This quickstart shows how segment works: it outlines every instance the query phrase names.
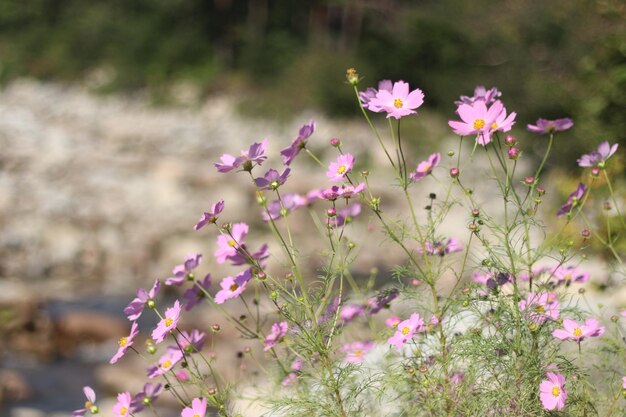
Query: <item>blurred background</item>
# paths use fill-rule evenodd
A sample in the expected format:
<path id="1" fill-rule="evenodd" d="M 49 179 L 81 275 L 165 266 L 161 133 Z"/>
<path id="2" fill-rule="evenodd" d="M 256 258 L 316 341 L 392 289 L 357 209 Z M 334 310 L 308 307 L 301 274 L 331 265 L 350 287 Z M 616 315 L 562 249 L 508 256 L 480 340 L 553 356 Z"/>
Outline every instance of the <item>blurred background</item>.
<path id="1" fill-rule="evenodd" d="M 280 0 L 29 0 L 0 0 L 0 262 L 0 415 L 14 417 L 60 416 L 83 405 L 81 386 L 91 383 L 110 395 L 125 388 L 116 383 L 129 377 L 100 366 L 115 352 L 115 340 L 127 332 L 128 323 L 121 312 L 139 286 L 150 287 L 154 279 L 168 277 L 171 269 L 193 251 L 206 254 L 203 272 L 222 272 L 212 259 L 214 234 L 193 232 L 192 227 L 205 209 L 222 197 L 230 206 L 244 208 L 254 204 L 254 195 L 243 176 L 218 177 L 212 165 L 223 152 L 234 153 L 265 137 L 271 138 L 270 153 L 277 154 L 309 119 L 316 119 L 318 128 L 310 146 L 323 156 L 330 137 L 340 137 L 352 150 L 376 163 L 376 156 L 366 154 L 371 138 L 344 76 L 346 68 L 355 66 L 364 78 L 359 88 L 375 87 L 380 79 L 405 80 L 427 95 L 419 117 L 405 123 L 406 136 L 416 154 L 427 155 L 436 147 L 455 143 L 446 121 L 454 118 L 454 100 L 473 93 L 475 85 L 498 86 L 507 109 L 519 113 L 514 131 L 529 162 L 545 149 L 545 140 L 528 134 L 523 127 L 539 118 L 573 117 L 576 126 L 562 136 L 548 165 L 554 188 L 554 205 L 563 200 L 583 176 L 575 160 L 604 140 L 620 143 L 620 153 L 609 168 L 623 187 L 626 120 L 626 3 L 618 0 L 558 0 L 547 2 L 527 0 L 439 0 L 435 1 L 363 0 L 294 1 Z M 322 177 L 314 184 L 307 175 L 293 181 L 296 192 L 324 185 Z M 385 267 L 386 261 L 375 250 L 361 268 Z M 259 221 L 256 211 L 236 218 L 228 221 Z M 598 288 L 612 287 L 611 277 L 599 276 Z M 599 260 L 607 257 L 601 248 L 594 249 Z"/>

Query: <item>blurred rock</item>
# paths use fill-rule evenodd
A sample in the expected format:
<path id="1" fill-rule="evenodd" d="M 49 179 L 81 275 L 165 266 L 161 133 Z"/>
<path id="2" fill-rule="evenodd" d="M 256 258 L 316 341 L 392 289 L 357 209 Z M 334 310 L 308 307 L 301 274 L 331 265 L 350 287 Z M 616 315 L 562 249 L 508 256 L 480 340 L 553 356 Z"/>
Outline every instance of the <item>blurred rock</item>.
<path id="1" fill-rule="evenodd" d="M 32 391 L 25 378 L 19 372 L 11 370 L 0 370 L 0 404 L 4 401 L 18 401 L 27 399 L 31 397 Z"/>
<path id="2" fill-rule="evenodd" d="M 58 352 L 63 355 L 67 356 L 71 356 L 80 345 L 86 343 L 101 343 L 117 339 L 128 334 L 130 330 L 130 325 L 128 321 L 118 317 L 104 313 L 79 310 L 71 310 L 60 315 L 55 321 L 55 331 L 54 335 Z"/>

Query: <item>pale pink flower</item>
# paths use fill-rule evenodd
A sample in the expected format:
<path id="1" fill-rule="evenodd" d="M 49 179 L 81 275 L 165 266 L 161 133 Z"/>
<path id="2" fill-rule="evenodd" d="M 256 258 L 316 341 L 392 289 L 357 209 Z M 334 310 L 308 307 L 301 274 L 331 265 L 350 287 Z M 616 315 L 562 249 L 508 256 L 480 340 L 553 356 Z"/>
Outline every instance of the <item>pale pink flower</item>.
<path id="1" fill-rule="evenodd" d="M 567 396 L 567 392 L 564 387 L 565 381 L 564 376 L 558 373 L 548 372 L 547 375 L 547 380 L 543 380 L 540 385 L 540 399 L 545 410 L 561 410 L 565 407 L 565 403 Z"/>
<path id="2" fill-rule="evenodd" d="M 346 362 L 353 363 L 361 363 L 363 360 L 365 355 L 375 347 L 375 343 L 371 341 L 366 341 L 364 342 L 355 342 L 348 344 L 346 344 L 341 347 L 341 351 L 346 354 Z"/>
<path id="3" fill-rule="evenodd" d="M 595 318 L 588 318 L 583 325 L 580 325 L 576 322 L 572 320 L 566 319 L 563 322 L 563 329 L 555 329 L 552 333 L 553 336 L 561 340 L 572 340 L 578 343 L 588 337 L 595 337 L 600 336 L 605 332 L 605 327 L 600 325 L 600 324 Z"/>
<path id="4" fill-rule="evenodd" d="M 362 305 L 354 304 L 351 304 L 342 306 L 340 312 L 339 317 L 343 320 L 343 324 L 347 324 L 355 319 L 364 315 L 365 313 L 365 309 Z"/>
<path id="5" fill-rule="evenodd" d="M 222 264 L 229 260 L 236 258 L 240 249 L 244 244 L 244 239 L 249 230 L 249 226 L 245 223 L 234 223 L 230 229 L 230 233 L 226 233 L 222 234 L 217 237 L 217 243 L 218 247 L 214 253 L 216 260 L 219 264 Z"/>
<path id="6" fill-rule="evenodd" d="M 378 85 L 378 90 L 374 88 L 369 88 L 363 92 L 359 92 L 359 97 L 364 107 L 374 112 L 380 112 L 383 110 L 375 104 L 377 103 L 371 101 L 376 97 L 376 96 L 380 90 L 385 90 L 392 94 L 393 88 L 393 83 L 389 80 L 381 80 Z"/>
<path id="7" fill-rule="evenodd" d="M 264 139 L 261 143 L 254 143 L 246 150 L 242 150 L 239 158 L 229 154 L 223 154 L 220 158 L 222 162 L 214 164 L 218 171 L 223 173 L 228 172 L 243 165 L 243 169 L 248 171 L 252 169 L 254 163 L 261 165 L 268 158 L 264 154 L 268 144 L 268 140 Z"/>
<path id="8" fill-rule="evenodd" d="M 273 323 L 270 334 L 265 338 L 264 342 L 264 351 L 267 351 L 271 349 L 278 343 L 283 339 L 287 332 L 288 328 L 288 323 L 285 321 L 281 322 Z"/>
<path id="9" fill-rule="evenodd" d="M 198 398 L 194 398 L 192 401 L 191 407 L 184 408 L 181 412 L 181 417 L 205 417 L 206 413 L 207 405 L 207 400 L 203 397 L 202 399 Z"/>
<path id="10" fill-rule="evenodd" d="M 533 292 L 527 294 L 526 298 L 519 301 L 519 309 L 526 314 L 524 314 L 527 319 L 535 323 L 540 324 L 544 323 L 547 319 L 554 320 L 558 319 L 560 311 L 560 304 L 556 294 L 551 292 L 538 293 L 531 293 Z"/>
<path id="11" fill-rule="evenodd" d="M 421 106 L 424 101 L 424 95 L 421 89 L 416 89 L 410 92 L 409 84 L 403 81 L 399 81 L 394 83 L 391 91 L 384 89 L 380 89 L 377 93 L 375 97 L 370 99 L 368 106 L 370 110 L 378 112 L 383 111 L 387 112 L 387 118 L 393 117 L 399 119 L 402 117 L 416 113 L 415 109 Z"/>
<path id="12" fill-rule="evenodd" d="M 556 267 L 552 271 L 552 275 L 557 281 L 557 285 L 560 284 L 570 285 L 572 283 L 584 283 L 588 281 L 590 277 L 590 274 L 586 272 L 575 266 L 565 266 L 561 265 Z"/>
<path id="13" fill-rule="evenodd" d="M 622 381 L 622 387 L 625 391 L 626 389 L 626 376 L 623 376 Z"/>
<path id="14" fill-rule="evenodd" d="M 395 327 L 402 321 L 399 317 L 395 316 L 394 316 L 387 318 L 385 321 L 385 325 L 388 327 Z"/>
<path id="15" fill-rule="evenodd" d="M 484 146 L 490 142 L 493 131 L 492 127 L 495 122 L 501 118 L 501 113 L 505 111 L 501 102 L 497 100 L 488 108 L 484 101 L 477 101 L 472 104 L 462 104 L 457 108 L 457 112 L 462 121 L 449 121 L 448 123 L 455 133 L 461 136 L 476 135 L 476 139 L 477 143 Z M 509 123 L 511 121 L 506 119 L 501 121 Z"/>
<path id="16" fill-rule="evenodd" d="M 353 155 L 348 153 L 339 156 L 335 162 L 330 163 L 329 168 L 326 175 L 328 176 L 330 180 L 334 182 L 339 181 L 345 178 L 346 176 L 353 169 L 355 159 Z"/>
<path id="17" fill-rule="evenodd" d="M 184 355 L 180 350 L 168 350 L 159 360 L 156 366 L 154 366 L 148 369 L 148 378 L 154 378 L 163 375 L 172 369 L 178 363 L 183 359 Z"/>
<path id="18" fill-rule="evenodd" d="M 393 336 L 388 339 L 387 343 L 395 345 L 397 349 L 401 349 L 413 336 L 417 331 L 421 331 L 423 328 L 424 322 L 420 315 L 416 313 L 412 313 L 409 319 L 403 321 L 398 324 L 396 332 Z"/>
<path id="19" fill-rule="evenodd" d="M 222 289 L 215 295 L 215 302 L 218 304 L 223 304 L 226 300 L 238 297 L 245 289 L 248 283 L 252 277 L 251 271 L 248 269 L 242 272 L 241 272 L 234 278 L 229 276 L 224 278 L 221 282 L 220 285 Z"/>
<path id="20" fill-rule="evenodd" d="M 162 320 L 160 320 L 157 326 L 153 331 L 151 335 L 155 342 L 155 343 L 159 343 L 163 341 L 167 334 L 169 334 L 172 330 L 176 328 L 180 316 L 181 308 L 180 302 L 176 300 L 173 306 L 166 309 L 165 316 Z"/>
<path id="21" fill-rule="evenodd" d="M 83 392 L 87 400 L 84 404 L 84 408 L 76 410 L 72 412 L 72 417 L 83 417 L 88 410 L 92 414 L 98 414 L 98 406 L 95 404 L 96 400 L 96 396 L 95 392 L 92 388 L 88 386 L 83 386 Z"/>
<path id="22" fill-rule="evenodd" d="M 553 133 L 570 129 L 574 124 L 571 118 L 563 118 L 554 120 L 550 120 L 539 118 L 534 125 L 528 124 L 527 129 L 531 132 L 539 134 Z"/>
<path id="23" fill-rule="evenodd" d="M 434 153 L 429 156 L 427 160 L 419 163 L 417 167 L 415 172 L 410 172 L 410 177 L 412 181 L 417 181 L 425 177 L 430 174 L 435 167 L 439 164 L 440 160 L 440 153 Z"/>
<path id="24" fill-rule="evenodd" d="M 125 354 L 126 350 L 132 346 L 134 337 L 139 333 L 138 326 L 137 322 L 132 322 L 131 328 L 129 336 L 126 336 L 119 339 L 118 343 L 119 347 L 115 355 L 110 359 L 110 364 L 114 364 Z"/>
<path id="25" fill-rule="evenodd" d="M 117 395 L 117 403 L 113 407 L 113 411 L 114 417 L 128 417 L 131 412 L 132 412 L 131 407 L 132 397 L 130 392 L 124 392 Z"/>

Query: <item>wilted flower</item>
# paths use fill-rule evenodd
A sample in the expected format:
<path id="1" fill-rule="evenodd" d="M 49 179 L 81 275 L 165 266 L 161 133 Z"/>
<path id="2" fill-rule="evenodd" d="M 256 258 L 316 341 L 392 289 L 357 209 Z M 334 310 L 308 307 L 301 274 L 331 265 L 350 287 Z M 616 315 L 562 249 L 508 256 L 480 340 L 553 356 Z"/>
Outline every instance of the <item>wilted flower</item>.
<path id="1" fill-rule="evenodd" d="M 194 227 L 195 230 L 199 230 L 207 224 L 210 223 L 215 223 L 217 220 L 217 216 L 223 211 L 224 207 L 224 201 L 220 200 L 212 206 L 210 212 L 204 212 L 203 216 L 199 220 L 197 224 Z"/>
<path id="2" fill-rule="evenodd" d="M 214 164 L 218 171 L 223 173 L 228 172 L 244 164 L 244 169 L 252 170 L 252 162 L 261 165 L 268 158 L 264 154 L 268 144 L 268 140 L 264 139 L 261 143 L 253 143 L 248 150 L 241 150 L 241 156 L 235 157 L 229 154 L 223 154 L 220 158 L 222 163 L 216 163 Z"/>
<path id="3" fill-rule="evenodd" d="M 141 315 L 145 306 L 151 301 L 155 299 L 160 289 L 160 281 L 156 280 L 149 292 L 141 288 L 137 289 L 137 297 L 131 301 L 127 307 L 123 311 L 127 316 L 129 320 L 133 321 L 138 319 Z"/>
<path id="4" fill-rule="evenodd" d="M 539 134 L 544 134 L 553 133 L 570 129 L 573 125 L 572 119 L 568 118 L 563 118 L 554 120 L 550 120 L 539 118 L 534 125 L 528 124 L 527 129 L 531 132 Z"/>
<path id="5" fill-rule="evenodd" d="M 275 190 L 281 185 L 285 183 L 290 173 L 290 168 L 286 168 L 280 175 L 277 170 L 271 169 L 267 171 L 264 177 L 260 177 L 255 179 L 254 181 L 258 188 L 262 190 Z"/>
<path id="6" fill-rule="evenodd" d="M 361 208 L 362 208 L 360 203 L 355 203 L 342 208 L 341 208 L 335 217 L 326 219 L 330 227 L 341 227 L 350 222 L 357 216 L 361 213 Z"/>
<path id="7" fill-rule="evenodd" d="M 579 183 L 575 191 L 571 193 L 568 197 L 567 202 L 561 207 L 557 213 L 557 216 L 562 216 L 571 212 L 573 208 L 577 206 L 583 198 L 587 191 L 587 187 L 583 183 Z"/>
<path id="8" fill-rule="evenodd" d="M 567 396 L 567 392 L 564 387 L 565 381 L 564 376 L 558 373 L 548 372 L 547 375 L 547 380 L 543 380 L 540 385 L 540 399 L 545 410 L 561 410 L 565 407 L 565 403 Z"/>
<path id="9" fill-rule="evenodd" d="M 533 292 L 527 294 L 526 298 L 519 301 L 519 309 L 524 312 L 527 319 L 535 323 L 540 324 L 544 323 L 548 319 L 554 320 L 558 319 L 560 311 L 560 304 L 556 294 L 551 292 L 538 293 L 531 293 Z"/>
<path id="10" fill-rule="evenodd" d="M 281 322 L 273 323 L 270 334 L 266 337 L 263 343 L 264 345 L 264 351 L 270 350 L 272 348 L 283 339 L 287 332 L 288 328 L 288 323 L 285 321 Z"/>
<path id="11" fill-rule="evenodd" d="M 185 311 L 190 311 L 195 305 L 199 304 L 201 300 L 205 297 L 205 291 L 209 290 L 211 283 L 211 276 L 209 272 L 202 281 L 196 283 L 184 292 L 183 297 L 186 301 L 185 306 Z"/>
<path id="12" fill-rule="evenodd" d="M 291 145 L 283 149 L 280 153 L 283 159 L 283 163 L 286 165 L 290 165 L 293 160 L 300 152 L 300 151 L 306 147 L 306 140 L 314 133 L 315 129 L 315 122 L 312 120 L 300 128 L 298 135 L 292 142 Z"/>
<path id="13" fill-rule="evenodd" d="M 195 268 L 199 265 L 202 259 L 202 254 L 194 254 L 192 255 L 188 255 L 184 263 L 176 266 L 172 271 L 174 276 L 166 279 L 165 282 L 166 285 L 181 285 L 185 280 L 194 268 Z"/>
<path id="14" fill-rule="evenodd" d="M 158 383 L 159 384 L 146 383 L 143 388 L 143 390 L 136 395 L 132 403 L 132 407 L 135 414 L 143 410 L 145 405 L 153 404 L 161 392 L 163 388 L 162 384 Z"/>

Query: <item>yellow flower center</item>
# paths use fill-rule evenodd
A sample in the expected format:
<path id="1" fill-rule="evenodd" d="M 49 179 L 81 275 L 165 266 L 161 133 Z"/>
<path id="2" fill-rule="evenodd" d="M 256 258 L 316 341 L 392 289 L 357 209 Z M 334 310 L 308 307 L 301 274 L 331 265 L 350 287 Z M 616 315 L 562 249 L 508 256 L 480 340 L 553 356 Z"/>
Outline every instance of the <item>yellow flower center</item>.
<path id="1" fill-rule="evenodd" d="M 93 407 L 93 403 L 89 401 L 86 401 L 85 404 L 85 408 L 89 410 L 90 409 Z"/>
<path id="2" fill-rule="evenodd" d="M 410 328 L 408 327 L 403 327 L 401 331 L 403 335 L 407 335 L 410 331 Z"/>
<path id="3" fill-rule="evenodd" d="M 166 327 L 170 327 L 172 325 L 173 321 L 173 319 L 171 318 L 167 318 L 166 317 L 165 322 Z"/>
<path id="4" fill-rule="evenodd" d="M 572 275 L 570 274 L 566 274 L 564 277 L 564 278 L 566 281 L 570 281 L 572 279 Z"/>
<path id="5" fill-rule="evenodd" d="M 577 337 L 580 337 L 582 334 L 582 330 L 579 328 L 575 328 L 573 331 L 573 335 Z"/>
<path id="6" fill-rule="evenodd" d="M 545 311 L 544 307 L 541 305 L 537 305 L 535 309 L 537 312 L 542 313 Z"/>
<path id="7" fill-rule="evenodd" d="M 127 413 L 127 409 L 126 407 L 122 407 L 120 410 L 120 415 L 125 415 Z"/>
<path id="8" fill-rule="evenodd" d="M 478 130 L 484 127 L 486 123 L 485 120 L 481 119 L 476 119 L 473 124 L 474 129 Z"/>
<path id="9" fill-rule="evenodd" d="M 198 414 L 194 414 L 193 417 L 200 417 L 200 415 Z"/>
<path id="10" fill-rule="evenodd" d="M 126 346 L 127 342 L 127 337 L 123 337 L 119 339 L 118 344 L 121 348 L 122 347 Z"/>
<path id="11" fill-rule="evenodd" d="M 232 239 L 228 241 L 228 245 L 231 247 L 235 247 L 237 244 L 237 242 L 233 239 Z"/>
<path id="12" fill-rule="evenodd" d="M 430 170 L 431 169 L 431 165 L 430 164 L 426 164 L 426 166 L 425 164 L 422 170 L 422 172 L 426 172 Z"/>
<path id="13" fill-rule="evenodd" d="M 358 357 L 361 357 L 363 353 L 360 349 L 358 349 L 354 351 L 354 355 Z"/>
<path id="14" fill-rule="evenodd" d="M 399 108 L 401 108 L 403 106 L 403 102 L 400 98 L 394 100 L 394 107 Z"/>
<path id="15" fill-rule="evenodd" d="M 495 122 L 493 122 L 491 126 L 492 131 L 493 130 L 496 130 L 498 128 L 498 124 Z"/>
<path id="16" fill-rule="evenodd" d="M 232 292 L 236 291 L 239 287 L 236 283 L 233 283 L 229 288 L 230 291 Z"/>
<path id="17" fill-rule="evenodd" d="M 560 393 L 560 388 L 556 386 L 553 387 L 551 392 L 553 396 L 558 397 Z"/>
<path id="18" fill-rule="evenodd" d="M 346 165 L 342 165 L 337 169 L 337 173 L 341 175 L 345 173 L 347 170 L 347 169 Z"/>
<path id="19" fill-rule="evenodd" d="M 160 366 L 164 369 L 170 368 L 172 364 L 173 363 L 169 360 L 165 360 L 167 361 L 164 361 L 162 365 Z"/>

